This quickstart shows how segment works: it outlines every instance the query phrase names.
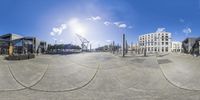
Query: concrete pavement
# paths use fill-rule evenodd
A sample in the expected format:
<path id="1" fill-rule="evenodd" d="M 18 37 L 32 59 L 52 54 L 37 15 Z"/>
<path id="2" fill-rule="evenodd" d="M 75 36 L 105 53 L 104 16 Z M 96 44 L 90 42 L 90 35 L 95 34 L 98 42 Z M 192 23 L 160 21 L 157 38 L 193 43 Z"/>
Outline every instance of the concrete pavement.
<path id="1" fill-rule="evenodd" d="M 199 80 L 200 74 L 200 58 L 198 57 L 194 57 L 189 55 L 175 54 L 170 54 L 162 57 L 158 57 L 158 63 L 160 63 L 161 68 L 163 72 L 163 73 L 170 82 L 176 86 L 183 89 L 190 90 L 200 90 L 200 78 Z"/>
<path id="2" fill-rule="evenodd" d="M 144 57 L 136 55 L 131 55 L 127 57 L 123 58 L 119 56 L 108 53 L 81 53 L 83 54 L 63 55 L 43 55 L 39 56 L 35 59 L 20 61 L 6 61 L 1 58 L 0 73 L 0 100 L 135 100 L 133 99 L 140 100 L 158 100 L 162 99 L 169 100 L 179 99 L 186 100 L 192 99 L 193 100 L 200 100 L 200 92 L 192 89 L 198 89 L 199 85 L 197 66 L 193 66 L 191 70 L 196 74 L 192 74 L 188 77 L 183 77 L 185 71 L 178 71 L 182 68 L 175 67 L 170 61 L 175 59 L 183 58 L 182 56 L 175 58 L 171 59 L 171 55 L 168 55 L 161 57 L 152 56 Z M 177 71 L 182 72 L 181 75 L 173 73 Z M 199 61 L 197 58 L 193 63 Z M 183 88 L 188 88 L 192 90 L 189 90 Z M 179 83 L 177 86 L 173 85 Z M 191 80 L 194 83 L 190 83 Z"/>

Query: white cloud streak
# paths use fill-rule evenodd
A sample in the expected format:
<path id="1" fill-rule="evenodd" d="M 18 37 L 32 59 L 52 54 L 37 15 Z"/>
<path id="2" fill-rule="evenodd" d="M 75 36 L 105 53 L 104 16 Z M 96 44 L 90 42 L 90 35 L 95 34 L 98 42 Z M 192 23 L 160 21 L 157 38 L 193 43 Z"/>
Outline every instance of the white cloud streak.
<path id="1" fill-rule="evenodd" d="M 183 29 L 182 32 L 188 34 L 192 32 L 192 29 L 188 27 L 187 27 Z"/>
<path id="2" fill-rule="evenodd" d="M 164 32 L 166 29 L 167 28 L 158 28 L 156 32 Z"/>
<path id="3" fill-rule="evenodd" d="M 121 24 L 117 26 L 120 28 L 126 28 L 128 26 L 125 24 Z"/>
<path id="4" fill-rule="evenodd" d="M 119 22 L 114 22 L 113 24 L 117 26 L 121 23 Z"/>
<path id="5" fill-rule="evenodd" d="M 113 41 L 111 40 L 106 40 L 106 42 L 111 43 Z"/>
<path id="6" fill-rule="evenodd" d="M 85 19 L 87 20 L 94 21 L 100 20 L 103 19 L 99 16 L 94 16 L 96 17 L 93 16 Z"/>
<path id="7" fill-rule="evenodd" d="M 108 26 L 112 23 L 107 21 L 106 21 L 105 20 L 104 25 Z"/>
<path id="8" fill-rule="evenodd" d="M 186 21 L 183 19 L 179 19 L 179 22 L 184 23 Z"/>
<path id="9" fill-rule="evenodd" d="M 52 32 L 50 32 L 50 35 L 53 36 L 57 35 L 61 35 L 63 31 L 64 30 L 68 27 L 67 26 L 66 24 L 62 24 L 58 27 L 56 27 L 52 28 Z"/>
<path id="10" fill-rule="evenodd" d="M 125 23 L 117 22 L 112 23 L 119 28 L 126 28 L 127 26 Z"/>

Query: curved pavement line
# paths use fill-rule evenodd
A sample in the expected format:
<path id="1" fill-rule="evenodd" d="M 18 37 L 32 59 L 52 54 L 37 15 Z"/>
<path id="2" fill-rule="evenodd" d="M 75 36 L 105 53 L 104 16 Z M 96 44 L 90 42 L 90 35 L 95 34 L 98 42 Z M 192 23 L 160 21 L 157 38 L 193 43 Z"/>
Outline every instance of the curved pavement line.
<path id="1" fill-rule="evenodd" d="M 91 79 L 85 84 L 81 86 L 75 88 L 62 90 L 50 91 L 52 90 L 43 90 L 31 88 L 34 86 L 38 84 L 44 77 L 47 71 L 49 66 L 48 65 L 44 73 L 40 79 L 32 85 L 31 86 L 27 86 L 25 85 L 17 79 L 12 71 L 11 67 L 9 66 L 11 65 L 8 65 L 9 71 L 11 75 L 16 82 L 24 88 L 17 89 L 13 89 L 9 90 L 5 89 L 6 90 L 0 90 L 0 92 L 13 91 L 19 91 L 23 90 L 28 89 L 36 91 L 45 92 L 66 92 L 73 91 L 83 88 L 88 85 L 88 84 L 92 82 L 92 81 L 96 76 L 97 72 L 99 71 L 100 65 L 101 64 L 98 64 L 98 68 L 97 68 L 95 73 Z M 77 64 L 80 65 L 82 64 Z"/>
<path id="2" fill-rule="evenodd" d="M 25 85 L 16 78 L 12 70 L 10 65 L 8 65 L 9 71 L 13 78 L 17 83 L 23 87 L 25 87 L 22 89 L 29 89 L 34 86 L 38 84 L 44 77 L 48 69 L 49 65 L 47 65 L 47 67 L 45 71 L 41 77 L 40 79 L 30 86 L 27 86 Z"/>
<path id="3" fill-rule="evenodd" d="M 25 90 L 27 88 L 23 86 L 21 87 L 23 88 L 13 89 L 1 89 L 0 92 L 5 92 L 14 91 L 18 91 Z M 9 71 L 11 74 L 10 70 L 9 68 Z M 13 77 L 12 73 L 11 76 Z M 16 80 L 15 79 L 15 81 L 16 81 Z"/>
<path id="4" fill-rule="evenodd" d="M 196 89 L 192 89 L 184 87 L 181 86 L 173 82 L 169 79 L 165 73 L 162 68 L 162 65 L 158 63 L 158 60 L 156 55 L 156 61 L 159 66 L 160 69 L 165 79 L 172 85 L 180 89 L 186 90 L 189 91 L 200 91 L 200 90 Z"/>
<path id="5" fill-rule="evenodd" d="M 90 80 L 86 83 L 81 86 L 70 89 L 58 90 L 49 90 L 35 89 L 30 87 L 29 89 L 34 91 L 45 92 L 68 92 L 78 90 L 83 88 L 90 84 L 94 79 L 96 76 L 99 70 L 100 66 L 100 64 L 98 64 L 98 69 L 97 67 L 96 71 Z"/>
<path id="6" fill-rule="evenodd" d="M 27 88 L 25 87 L 21 88 L 15 89 L 1 89 L 0 92 L 7 92 L 14 91 L 18 91 L 25 90 Z"/>

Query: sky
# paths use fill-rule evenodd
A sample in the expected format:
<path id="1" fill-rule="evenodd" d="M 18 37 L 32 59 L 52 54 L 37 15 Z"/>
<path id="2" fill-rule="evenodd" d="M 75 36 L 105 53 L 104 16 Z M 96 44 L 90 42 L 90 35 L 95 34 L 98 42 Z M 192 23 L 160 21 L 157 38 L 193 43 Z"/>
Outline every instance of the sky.
<path id="1" fill-rule="evenodd" d="M 113 40 L 117 44 L 121 44 L 122 34 L 126 34 L 126 38 L 129 43 L 137 43 L 138 36 L 143 34 L 155 32 L 159 30 L 163 31 L 172 32 L 172 41 L 183 41 L 187 37 L 196 37 L 200 36 L 200 0 L 0 0 L 0 34 L 11 33 L 19 34 L 25 36 L 33 36 L 52 44 L 57 43 L 70 43 L 80 45 L 79 38 L 75 35 L 78 34 L 89 40 L 93 47 L 97 47 L 103 45 L 111 43 Z"/>

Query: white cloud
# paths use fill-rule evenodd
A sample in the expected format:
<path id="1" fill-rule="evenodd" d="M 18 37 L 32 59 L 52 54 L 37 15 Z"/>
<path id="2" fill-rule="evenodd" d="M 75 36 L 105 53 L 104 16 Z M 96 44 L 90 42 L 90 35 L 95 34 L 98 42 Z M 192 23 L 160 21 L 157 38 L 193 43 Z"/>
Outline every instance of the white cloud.
<path id="1" fill-rule="evenodd" d="M 186 21 L 183 19 L 179 19 L 179 22 L 184 23 Z"/>
<path id="2" fill-rule="evenodd" d="M 166 29 L 167 28 L 158 28 L 156 32 L 164 32 Z"/>
<path id="3" fill-rule="evenodd" d="M 125 23 L 117 22 L 112 23 L 115 25 L 119 28 L 126 28 L 127 26 Z"/>
<path id="4" fill-rule="evenodd" d="M 125 24 L 119 24 L 118 27 L 121 28 L 126 28 L 128 26 Z"/>
<path id="5" fill-rule="evenodd" d="M 119 22 L 114 22 L 113 24 L 117 26 L 121 23 Z"/>
<path id="6" fill-rule="evenodd" d="M 106 42 L 108 42 L 109 43 L 113 41 L 111 40 L 106 40 Z"/>
<path id="7" fill-rule="evenodd" d="M 88 18 L 85 20 L 97 21 L 97 20 L 101 20 L 101 17 L 99 16 L 94 16 L 96 17 L 93 16 Z"/>
<path id="8" fill-rule="evenodd" d="M 50 35 L 53 36 L 57 35 L 61 35 L 63 31 L 64 30 L 68 27 L 67 26 L 66 24 L 62 24 L 58 27 L 56 27 L 52 28 L 52 32 L 50 32 Z"/>
<path id="9" fill-rule="evenodd" d="M 105 25 L 107 26 L 111 24 L 111 22 L 105 21 L 104 24 Z"/>
<path id="10" fill-rule="evenodd" d="M 185 28 L 181 31 L 184 33 L 188 34 L 192 32 L 191 28 L 187 28 L 189 27 Z"/>

